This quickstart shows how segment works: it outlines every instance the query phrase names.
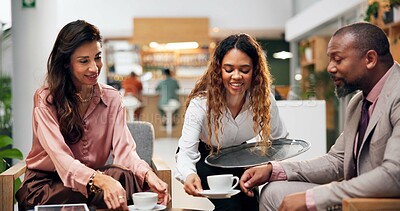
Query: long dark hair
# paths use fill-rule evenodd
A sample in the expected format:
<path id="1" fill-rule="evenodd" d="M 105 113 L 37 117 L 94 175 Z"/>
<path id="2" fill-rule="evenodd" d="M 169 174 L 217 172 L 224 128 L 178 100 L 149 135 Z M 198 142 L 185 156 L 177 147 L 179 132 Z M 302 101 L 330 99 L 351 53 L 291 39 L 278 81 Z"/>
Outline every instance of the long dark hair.
<path id="1" fill-rule="evenodd" d="M 84 131 L 82 120 L 80 116 L 78 102 L 79 100 L 75 94 L 77 91 L 72 81 L 71 72 L 69 66 L 70 62 L 70 58 L 74 51 L 83 44 L 88 42 L 95 41 L 102 42 L 102 38 L 97 27 L 83 20 L 79 20 L 69 23 L 62 28 L 57 37 L 52 50 L 48 59 L 47 66 L 48 71 L 46 79 L 46 83 L 49 94 L 46 99 L 47 102 L 55 107 L 56 112 L 59 123 L 60 130 L 67 144 L 73 144 L 78 142 L 82 138 Z"/>
<path id="2" fill-rule="evenodd" d="M 267 61 L 264 52 L 259 44 L 254 38 L 247 34 L 241 33 L 231 35 L 221 41 L 216 48 L 206 72 L 196 84 L 186 101 L 186 109 L 190 102 L 190 100 L 196 97 L 207 97 L 207 103 L 208 140 L 207 145 L 211 147 L 212 154 L 213 148 L 211 145 L 211 138 L 213 133 L 217 143 L 217 152 L 219 151 L 220 145 L 218 135 L 221 128 L 221 118 L 224 108 L 226 108 L 226 90 L 223 84 L 221 65 L 224 57 L 231 49 L 237 49 L 245 53 L 252 59 L 253 67 L 253 75 L 251 84 L 248 91 L 250 98 L 250 103 L 253 113 L 253 129 L 255 133 L 261 135 L 261 144 L 269 147 L 270 143 L 268 140 L 270 132 L 270 88 L 272 79 Z M 212 120 L 214 123 L 214 128 L 211 127 Z"/>

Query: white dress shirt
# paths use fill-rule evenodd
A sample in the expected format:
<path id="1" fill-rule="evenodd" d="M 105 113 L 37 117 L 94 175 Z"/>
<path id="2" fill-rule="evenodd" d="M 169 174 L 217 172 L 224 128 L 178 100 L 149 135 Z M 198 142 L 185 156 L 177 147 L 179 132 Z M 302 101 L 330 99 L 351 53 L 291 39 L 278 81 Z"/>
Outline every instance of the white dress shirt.
<path id="1" fill-rule="evenodd" d="M 182 132 L 178 145 L 180 149 L 176 157 L 176 163 L 175 178 L 183 183 L 188 175 L 192 173 L 196 173 L 196 164 L 200 159 L 200 153 L 198 149 L 199 141 L 205 142 L 208 138 L 207 123 L 207 112 L 206 97 L 198 97 L 193 99 L 192 99 L 186 111 Z M 233 117 L 229 109 L 226 109 L 221 118 L 222 126 L 222 130 L 219 134 L 219 141 L 222 149 L 228 147 L 242 144 L 244 142 L 254 138 L 258 135 L 253 132 L 253 115 L 252 110 L 249 104 L 249 99 L 247 96 L 245 103 L 236 118 Z M 270 95 L 271 105 L 271 120 L 270 139 L 275 140 L 280 138 L 284 138 L 288 136 L 288 132 L 279 114 L 279 111 L 273 95 Z M 214 147 L 217 147 L 214 133 L 211 138 L 211 142 Z M 214 126 L 212 123 L 212 129 Z"/>

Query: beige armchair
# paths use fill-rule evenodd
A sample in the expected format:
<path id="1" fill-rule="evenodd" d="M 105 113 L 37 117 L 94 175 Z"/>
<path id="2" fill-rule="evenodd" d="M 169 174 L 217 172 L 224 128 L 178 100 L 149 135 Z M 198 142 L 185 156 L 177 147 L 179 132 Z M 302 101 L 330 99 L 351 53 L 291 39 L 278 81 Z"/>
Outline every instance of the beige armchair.
<path id="1" fill-rule="evenodd" d="M 171 169 L 161 160 L 152 158 L 153 151 L 154 135 L 154 129 L 152 124 L 148 122 L 135 121 L 127 124 L 137 144 L 137 150 L 140 157 L 148 162 L 158 177 L 168 184 L 169 192 L 172 197 L 172 180 Z M 25 173 L 26 166 L 25 159 L 17 163 L 2 173 L 0 175 L 0 211 L 12 211 L 14 208 L 14 181 Z M 167 207 L 170 208 L 172 207 L 172 200 L 168 203 Z"/>
<path id="2" fill-rule="evenodd" d="M 168 190 L 172 198 L 172 177 L 171 170 L 165 162 L 159 159 L 153 158 L 154 144 L 155 136 L 154 129 L 153 125 L 149 122 L 141 121 L 135 121 L 127 123 L 127 124 L 130 131 L 135 141 L 136 145 L 136 150 L 139 156 L 144 160 L 149 163 L 153 170 L 158 176 L 161 179 L 168 184 Z M 167 207 L 170 208 L 172 207 L 172 200 L 168 203 Z"/>
<path id="3" fill-rule="evenodd" d="M 25 161 L 26 160 L 22 160 L 17 163 L 2 173 L 0 175 L 0 188 L 1 192 L 0 199 L 0 210 L 5 211 L 10 211 L 14 210 L 14 181 L 18 178 L 23 174 L 25 173 L 26 166 Z"/>

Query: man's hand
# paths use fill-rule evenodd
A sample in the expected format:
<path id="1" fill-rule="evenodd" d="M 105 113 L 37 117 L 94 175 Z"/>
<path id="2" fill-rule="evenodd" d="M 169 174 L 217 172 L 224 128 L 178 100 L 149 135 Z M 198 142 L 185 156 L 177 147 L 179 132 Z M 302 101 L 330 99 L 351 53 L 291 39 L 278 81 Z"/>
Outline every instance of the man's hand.
<path id="1" fill-rule="evenodd" d="M 279 208 L 279 211 L 307 211 L 306 200 L 306 193 L 304 192 L 299 192 L 301 193 L 296 193 L 288 195 L 283 199 L 282 203 Z"/>
<path id="2" fill-rule="evenodd" d="M 269 181 L 270 176 L 272 172 L 272 165 L 270 164 L 265 164 L 267 165 L 263 165 L 250 168 L 245 171 L 241 177 L 240 182 L 240 186 L 243 192 L 247 195 L 253 198 L 254 194 L 252 191 L 253 188 L 257 186 L 261 185 Z"/>

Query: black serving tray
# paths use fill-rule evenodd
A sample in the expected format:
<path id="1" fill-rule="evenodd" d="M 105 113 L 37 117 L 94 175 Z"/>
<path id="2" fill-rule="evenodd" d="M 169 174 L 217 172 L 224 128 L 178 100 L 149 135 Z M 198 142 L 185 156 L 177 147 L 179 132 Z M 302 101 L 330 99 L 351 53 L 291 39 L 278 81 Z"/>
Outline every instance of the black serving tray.
<path id="1" fill-rule="evenodd" d="M 262 146 L 257 146 L 256 143 L 247 143 L 236 146 L 223 149 L 217 154 L 210 155 L 206 157 L 205 162 L 206 163 L 211 166 L 225 168 L 231 168 L 250 167 L 268 163 L 270 161 L 278 161 L 288 159 L 303 153 L 310 148 L 310 143 L 304 140 L 296 139 L 279 139 L 273 141 L 271 147 L 263 153 Z"/>

